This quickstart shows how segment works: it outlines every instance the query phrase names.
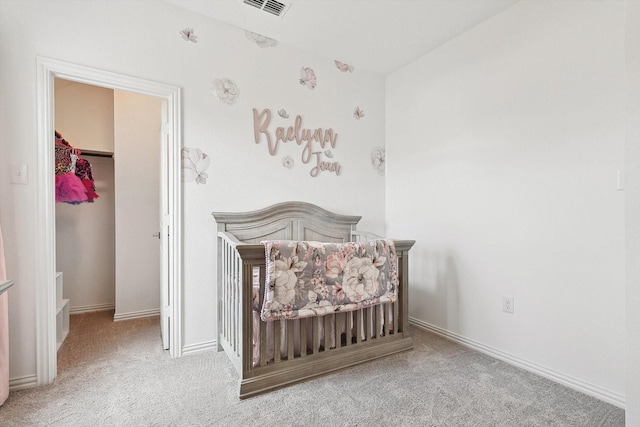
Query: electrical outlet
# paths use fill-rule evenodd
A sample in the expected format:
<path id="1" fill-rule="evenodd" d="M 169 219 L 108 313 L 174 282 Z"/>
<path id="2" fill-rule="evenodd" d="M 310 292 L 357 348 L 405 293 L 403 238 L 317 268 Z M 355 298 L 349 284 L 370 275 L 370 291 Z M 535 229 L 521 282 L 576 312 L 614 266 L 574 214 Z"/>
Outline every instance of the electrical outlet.
<path id="1" fill-rule="evenodd" d="M 514 297 L 508 296 L 503 296 L 502 304 L 503 310 L 503 312 L 512 313 L 514 313 Z"/>

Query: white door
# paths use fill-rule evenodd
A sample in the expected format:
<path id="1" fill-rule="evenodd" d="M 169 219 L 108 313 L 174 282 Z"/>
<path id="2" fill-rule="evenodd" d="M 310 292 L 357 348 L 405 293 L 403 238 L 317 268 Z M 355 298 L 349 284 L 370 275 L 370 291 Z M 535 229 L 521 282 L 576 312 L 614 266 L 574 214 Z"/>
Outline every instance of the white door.
<path id="1" fill-rule="evenodd" d="M 162 100 L 151 96 L 118 90 L 114 90 L 114 158 L 116 254 L 116 305 L 114 320 L 122 320 L 157 314 L 160 303 L 161 263 L 158 237 L 152 237 L 159 232 L 157 220 L 161 206 L 160 183 L 160 167 L 163 155 L 160 148 Z"/>
<path id="2" fill-rule="evenodd" d="M 169 337 L 170 325 L 170 299 L 169 276 L 169 239 L 170 225 L 169 188 L 168 160 L 170 156 L 169 132 L 168 125 L 168 102 L 162 101 L 162 126 L 161 139 L 160 192 L 160 230 L 159 234 L 160 240 L 160 294 L 161 320 L 161 332 L 163 349 L 168 350 L 170 341 Z"/>

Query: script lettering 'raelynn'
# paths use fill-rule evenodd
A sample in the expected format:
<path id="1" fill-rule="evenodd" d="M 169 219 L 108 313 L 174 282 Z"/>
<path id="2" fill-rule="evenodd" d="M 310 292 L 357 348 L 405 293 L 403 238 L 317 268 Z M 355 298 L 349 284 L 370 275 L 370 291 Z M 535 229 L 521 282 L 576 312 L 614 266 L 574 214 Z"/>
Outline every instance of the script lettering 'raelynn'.
<path id="1" fill-rule="evenodd" d="M 337 162 L 322 161 L 323 150 L 328 143 L 333 148 L 335 148 L 338 135 L 332 128 L 324 129 L 320 128 L 312 129 L 302 127 L 302 117 L 297 115 L 293 126 L 276 128 L 275 134 L 271 134 L 269 130 L 269 126 L 271 119 L 271 111 L 268 109 L 263 109 L 260 113 L 254 107 L 253 111 L 254 125 L 254 139 L 257 144 L 261 142 L 263 135 L 266 139 L 270 155 L 275 156 L 278 150 L 279 144 L 294 141 L 300 146 L 304 145 L 300 160 L 305 164 L 315 161 L 315 166 L 311 169 L 310 174 L 314 177 L 318 176 L 320 172 L 325 171 L 333 172 L 337 175 L 340 175 L 341 169 L 341 165 Z M 321 151 L 314 151 L 314 143 L 319 144 Z"/>

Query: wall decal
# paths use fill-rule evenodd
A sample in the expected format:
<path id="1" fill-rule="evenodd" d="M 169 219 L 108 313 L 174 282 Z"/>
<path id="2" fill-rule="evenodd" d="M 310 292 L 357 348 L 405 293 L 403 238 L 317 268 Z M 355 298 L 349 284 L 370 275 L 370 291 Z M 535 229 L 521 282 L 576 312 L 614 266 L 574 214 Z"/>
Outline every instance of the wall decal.
<path id="1" fill-rule="evenodd" d="M 362 110 L 357 106 L 355 110 L 354 111 L 354 115 L 353 113 L 354 118 L 358 120 L 364 117 L 364 111 Z"/>
<path id="2" fill-rule="evenodd" d="M 279 116 L 283 118 L 289 118 L 289 116 L 285 109 L 280 109 L 278 112 Z"/>
<path id="3" fill-rule="evenodd" d="M 223 78 L 219 79 L 214 79 L 212 93 L 219 99 L 223 102 L 230 104 L 234 104 L 239 96 L 239 90 L 236 84 L 231 80 L 227 78 Z"/>
<path id="4" fill-rule="evenodd" d="M 284 167 L 288 169 L 292 169 L 294 166 L 294 158 L 293 160 L 292 156 L 287 156 L 282 159 L 282 163 Z"/>
<path id="5" fill-rule="evenodd" d="M 371 163 L 374 169 L 376 169 L 379 175 L 385 175 L 385 147 L 374 147 L 371 153 Z"/>
<path id="6" fill-rule="evenodd" d="M 181 151 L 182 165 L 182 175 L 184 183 L 194 181 L 198 184 L 205 184 L 209 174 L 205 172 L 208 168 L 210 164 L 210 157 L 199 149 L 195 148 L 184 147 Z"/>
<path id="7" fill-rule="evenodd" d="M 323 154 L 326 154 L 325 147 L 328 143 L 332 149 L 336 148 L 338 134 L 331 128 L 326 129 L 320 128 L 311 129 L 302 127 L 302 117 L 298 114 L 293 125 L 286 127 L 277 127 L 274 134 L 270 132 L 269 127 L 271 119 L 271 110 L 267 109 L 263 109 L 260 113 L 254 107 L 253 111 L 254 127 L 254 139 L 256 144 L 260 143 L 264 137 L 267 143 L 269 154 L 274 157 L 277 153 L 280 142 L 286 144 L 286 143 L 295 141 L 297 145 L 304 146 L 301 156 L 302 163 L 307 164 L 311 163 L 315 165 L 310 172 L 311 177 L 316 177 L 322 172 L 327 171 L 340 175 L 342 167 L 340 163 L 327 161 L 323 159 Z M 327 146 L 326 150 L 330 150 Z M 313 144 L 316 143 L 319 147 Z"/>
<path id="8" fill-rule="evenodd" d="M 246 38 L 255 43 L 261 48 L 274 47 L 278 44 L 278 41 L 263 35 L 246 30 L 245 29 L 245 34 Z"/>
<path id="9" fill-rule="evenodd" d="M 334 60 L 335 64 L 338 69 L 343 72 L 347 72 L 352 73 L 353 71 L 353 66 L 349 65 L 337 60 Z"/>
<path id="10" fill-rule="evenodd" d="M 197 38 L 198 38 L 194 33 L 194 29 L 192 28 L 184 28 L 180 33 L 182 37 L 185 41 L 190 41 L 194 43 L 197 43 Z"/>
<path id="11" fill-rule="evenodd" d="M 331 150 L 330 149 L 326 149 L 324 152 L 325 155 L 329 158 L 333 158 L 333 154 Z"/>
<path id="12" fill-rule="evenodd" d="M 308 67 L 302 67 L 300 70 L 300 84 L 305 86 L 311 89 L 315 89 L 317 83 L 317 79 L 314 70 Z"/>

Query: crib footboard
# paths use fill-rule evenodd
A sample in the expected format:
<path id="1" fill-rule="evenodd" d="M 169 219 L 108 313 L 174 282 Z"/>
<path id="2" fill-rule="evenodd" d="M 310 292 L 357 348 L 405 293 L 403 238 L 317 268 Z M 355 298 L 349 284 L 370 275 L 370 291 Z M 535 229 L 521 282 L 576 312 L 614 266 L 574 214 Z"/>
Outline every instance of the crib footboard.
<path id="1" fill-rule="evenodd" d="M 239 241 L 230 233 L 220 232 L 218 236 L 219 245 L 218 286 L 219 303 L 218 342 L 219 349 L 225 351 L 240 374 L 240 399 L 364 362 L 413 348 L 413 341 L 408 330 L 408 252 L 415 241 L 403 240 L 394 240 L 398 260 L 399 288 L 397 301 L 364 308 L 349 312 L 325 315 L 321 317 L 290 320 L 275 320 L 271 322 L 256 321 L 254 298 L 258 298 L 261 305 L 264 293 L 265 267 L 265 253 L 263 244 L 246 244 Z M 260 291 L 254 291 L 254 272 L 260 271 Z"/>

